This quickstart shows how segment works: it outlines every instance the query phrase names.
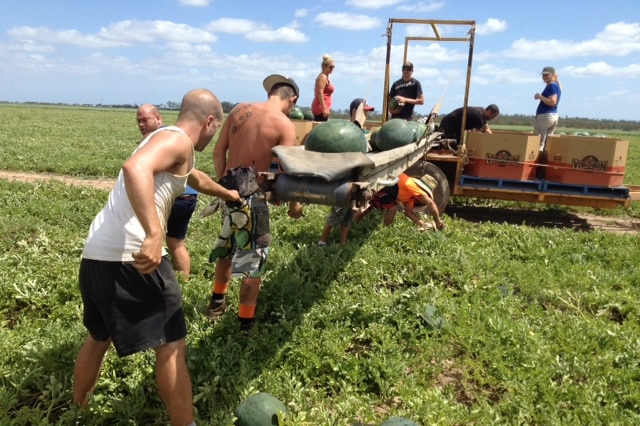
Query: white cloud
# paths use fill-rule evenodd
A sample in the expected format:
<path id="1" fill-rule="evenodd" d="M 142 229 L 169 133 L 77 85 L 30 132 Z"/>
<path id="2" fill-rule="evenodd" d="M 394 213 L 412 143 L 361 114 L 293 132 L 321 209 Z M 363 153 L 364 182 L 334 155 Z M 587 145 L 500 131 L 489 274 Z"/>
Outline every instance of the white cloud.
<path id="1" fill-rule="evenodd" d="M 580 56 L 625 56 L 635 52 L 640 52 L 640 23 L 627 24 L 623 23 L 607 24 L 603 32 L 597 33 L 594 39 L 579 42 L 568 40 L 558 40 L 554 39 L 533 41 L 521 38 L 513 42 L 511 48 L 504 52 L 505 56 L 515 58 L 550 59 L 561 59 Z"/>
<path id="2" fill-rule="evenodd" d="M 253 31 L 268 31 L 272 29 L 269 25 L 245 19 L 227 18 L 223 18 L 210 22 L 205 28 L 218 33 L 241 34 L 246 34 Z"/>
<path id="3" fill-rule="evenodd" d="M 210 5 L 212 1 L 213 0 L 178 0 L 181 5 L 187 6 L 202 7 L 206 7 Z"/>
<path id="4" fill-rule="evenodd" d="M 364 30 L 382 27 L 382 23 L 380 19 L 371 17 L 364 15 L 360 15 L 345 13 L 324 12 L 319 14 L 314 18 L 314 22 L 321 24 L 322 26 L 342 29 L 345 30 Z"/>
<path id="5" fill-rule="evenodd" d="M 410 12 L 415 12 L 428 13 L 437 11 L 441 9 L 445 6 L 445 2 L 431 1 L 427 3 L 421 1 L 406 5 L 401 5 L 397 8 L 399 11 Z"/>
<path id="6" fill-rule="evenodd" d="M 296 29 L 299 25 L 295 21 L 288 27 L 282 27 L 274 30 L 270 26 L 266 24 L 244 19 L 228 18 L 221 18 L 208 24 L 206 28 L 212 31 L 224 33 L 244 35 L 245 39 L 255 42 L 270 42 L 303 43 L 308 41 L 308 37 L 303 33 Z"/>
<path id="7" fill-rule="evenodd" d="M 53 30 L 43 27 L 20 27 L 12 28 L 8 32 L 11 37 L 22 42 L 71 45 L 89 49 L 96 49 L 129 46 L 136 43 L 151 43 L 161 40 L 169 41 L 186 42 L 211 43 L 217 40 L 215 34 L 184 24 L 179 24 L 168 21 L 145 21 L 125 20 L 101 28 L 97 34 L 84 34 L 74 29 L 60 30 Z"/>
<path id="8" fill-rule="evenodd" d="M 250 32 L 245 35 L 246 39 L 256 42 L 274 42 L 297 43 L 303 43 L 308 41 L 308 36 L 293 28 L 282 27 L 275 30 L 259 30 Z"/>
<path id="9" fill-rule="evenodd" d="M 386 7 L 395 5 L 403 2 L 405 0 L 347 0 L 345 4 L 348 6 L 351 6 L 355 8 L 368 9 L 380 9 Z"/>
<path id="10" fill-rule="evenodd" d="M 185 42 L 211 43 L 217 41 L 217 37 L 213 33 L 184 24 L 175 23 L 170 21 L 157 20 L 155 21 L 144 21 L 126 20 L 101 28 L 98 34 L 103 39 L 128 41 L 135 42 L 152 42 L 158 40 Z"/>
<path id="11" fill-rule="evenodd" d="M 297 18 L 302 18 L 308 16 L 310 12 L 309 9 L 298 9 L 294 12 L 294 16 Z"/>
<path id="12" fill-rule="evenodd" d="M 483 24 L 477 24 L 476 29 L 476 34 L 481 35 L 487 35 L 506 31 L 507 25 L 506 21 L 501 20 L 494 18 L 490 18 Z"/>
<path id="13" fill-rule="evenodd" d="M 615 77 L 634 78 L 640 78 L 640 64 L 633 64 L 623 67 L 615 67 L 605 62 L 594 62 L 581 67 L 571 66 L 565 67 L 561 70 L 558 70 L 559 75 L 566 74 L 573 76 L 571 77 L 586 78 L 602 77 L 607 78 Z"/>

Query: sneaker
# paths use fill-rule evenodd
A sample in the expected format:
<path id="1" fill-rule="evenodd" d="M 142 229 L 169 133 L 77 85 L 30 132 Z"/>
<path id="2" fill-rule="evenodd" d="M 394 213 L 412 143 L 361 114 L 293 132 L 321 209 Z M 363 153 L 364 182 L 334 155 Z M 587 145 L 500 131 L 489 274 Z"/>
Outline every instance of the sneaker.
<path id="1" fill-rule="evenodd" d="M 323 241 L 319 241 L 317 244 L 318 247 L 324 247 L 328 244 L 327 243 Z"/>
<path id="2" fill-rule="evenodd" d="M 241 332 L 249 334 L 253 329 L 255 325 L 255 319 L 251 318 L 253 319 L 239 319 L 240 321 L 240 328 Z"/>
<path id="3" fill-rule="evenodd" d="M 205 314 L 208 318 L 212 320 L 216 320 L 220 318 L 226 310 L 226 300 L 224 299 L 218 301 L 211 299 L 208 307 Z"/>

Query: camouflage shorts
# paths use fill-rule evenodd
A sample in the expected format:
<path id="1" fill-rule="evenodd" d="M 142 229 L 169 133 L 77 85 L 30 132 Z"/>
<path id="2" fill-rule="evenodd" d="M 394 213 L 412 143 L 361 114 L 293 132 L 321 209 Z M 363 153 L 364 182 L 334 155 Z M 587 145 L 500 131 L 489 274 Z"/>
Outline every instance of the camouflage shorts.
<path id="1" fill-rule="evenodd" d="M 268 205 L 259 194 L 253 194 L 240 206 L 225 204 L 222 210 L 222 228 L 208 260 L 212 263 L 221 258 L 227 258 L 232 259 L 232 277 L 260 277 L 268 257 L 268 248 L 271 238 L 270 234 Z"/>

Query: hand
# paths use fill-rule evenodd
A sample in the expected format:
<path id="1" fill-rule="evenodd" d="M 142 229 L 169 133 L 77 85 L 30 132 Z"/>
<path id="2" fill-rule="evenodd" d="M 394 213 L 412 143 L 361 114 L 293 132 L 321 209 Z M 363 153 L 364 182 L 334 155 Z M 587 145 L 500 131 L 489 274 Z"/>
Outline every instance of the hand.
<path id="1" fill-rule="evenodd" d="M 132 254 L 134 261 L 133 267 L 143 274 L 151 274 L 160 265 L 162 258 L 162 249 L 163 237 L 160 233 L 160 237 L 148 237 L 144 240 L 140 251 Z"/>
<path id="2" fill-rule="evenodd" d="M 541 97 L 540 93 L 536 93 L 534 96 L 534 99 L 537 100 L 541 98 Z"/>
<path id="3" fill-rule="evenodd" d="M 225 201 L 236 202 L 240 202 L 240 204 L 243 200 L 243 198 L 242 198 L 237 190 L 228 190 L 229 194 L 229 198 Z"/>
<path id="4" fill-rule="evenodd" d="M 303 216 L 303 211 L 302 204 L 298 202 L 292 202 L 289 207 L 288 214 L 288 216 L 294 219 L 297 219 Z"/>

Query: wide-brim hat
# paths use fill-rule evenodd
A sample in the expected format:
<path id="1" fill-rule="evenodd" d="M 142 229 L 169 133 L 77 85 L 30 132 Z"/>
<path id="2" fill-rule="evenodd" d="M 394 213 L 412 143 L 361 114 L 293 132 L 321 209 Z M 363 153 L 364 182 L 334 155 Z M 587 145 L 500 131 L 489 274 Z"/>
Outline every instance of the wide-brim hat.
<path id="1" fill-rule="evenodd" d="M 290 78 L 277 74 L 272 74 L 265 78 L 263 82 L 263 86 L 267 93 L 270 93 L 272 89 L 275 85 L 280 83 L 288 85 L 294 89 L 295 95 L 299 97 L 299 90 L 298 86 L 294 80 Z"/>
<path id="2" fill-rule="evenodd" d="M 425 173 L 421 178 L 414 178 L 415 183 L 423 190 L 428 193 L 428 194 L 433 200 L 433 191 L 438 187 L 438 181 L 433 177 Z"/>

